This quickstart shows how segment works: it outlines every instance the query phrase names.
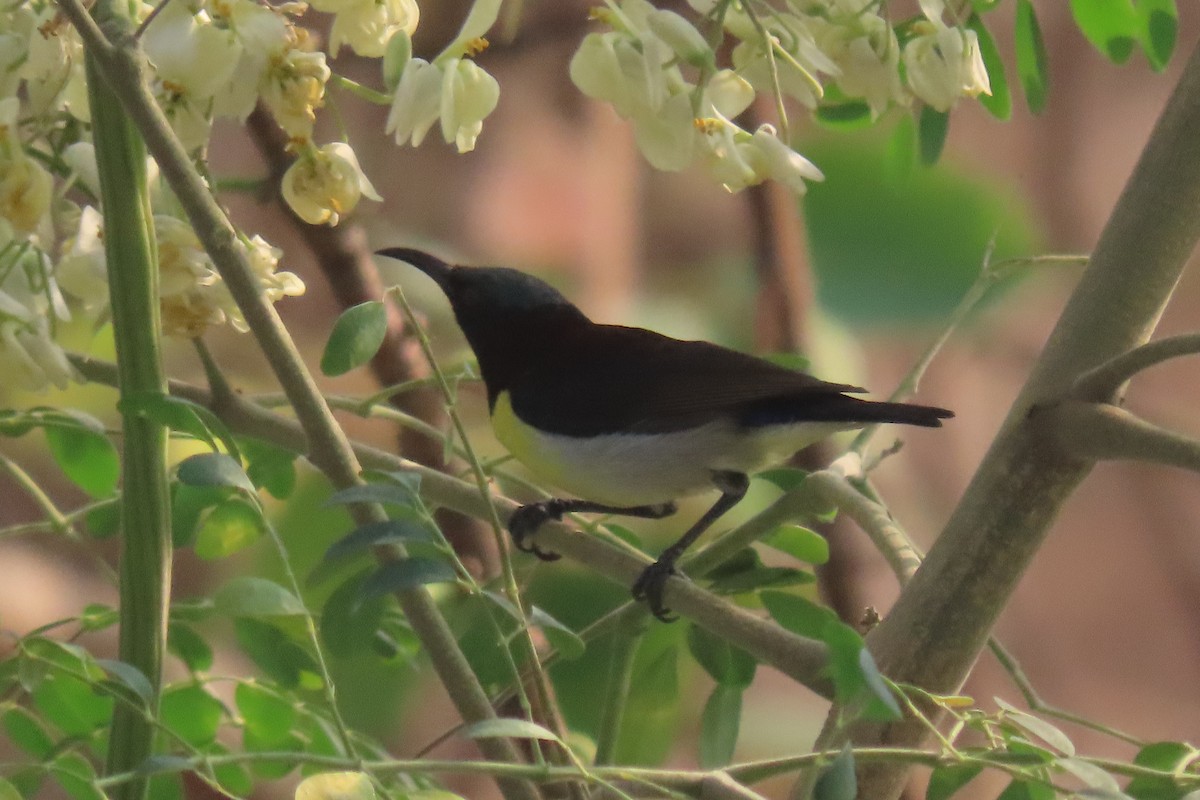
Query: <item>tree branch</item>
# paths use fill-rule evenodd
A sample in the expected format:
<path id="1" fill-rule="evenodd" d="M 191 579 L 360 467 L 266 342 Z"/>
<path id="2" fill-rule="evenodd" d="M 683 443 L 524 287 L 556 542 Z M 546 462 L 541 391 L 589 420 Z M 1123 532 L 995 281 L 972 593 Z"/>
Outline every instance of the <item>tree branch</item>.
<path id="1" fill-rule="evenodd" d="M 824 697 L 832 697 L 832 686 L 822 672 L 828 662 L 825 644 L 789 633 L 770 621 L 754 615 L 683 579 L 668 582 L 666 600 L 673 610 L 736 645 Z M 289 451 L 297 453 L 301 430 L 297 422 L 262 408 L 236 394 L 220 399 L 198 386 L 171 379 L 168 386 L 171 394 L 208 407 L 235 433 L 263 440 Z M 541 525 L 536 534 L 539 545 L 573 559 L 618 584 L 628 588 L 652 560 L 647 556 L 642 556 L 559 522 Z M 491 511 L 475 486 L 389 452 L 353 442 L 352 448 L 364 468 L 386 471 L 406 471 L 420 476 L 421 493 L 431 502 L 479 518 L 489 518 Z M 87 379 L 110 386 L 115 378 L 114 365 L 87 357 L 71 356 L 72 363 Z M 507 519 L 519 504 L 505 498 L 491 498 L 501 519 Z"/>
<path id="2" fill-rule="evenodd" d="M 1069 494 L 1087 474 L 1092 461 L 1059 450 L 1043 440 L 1042 429 L 1027 420 L 1032 407 L 1057 401 L 1069 392 L 1081 374 L 1138 346 L 1150 336 L 1200 234 L 1200 103 L 1200 49 L 1190 59 L 1100 239 L 1090 263 L 1006 421 L 941 536 L 887 618 L 866 637 L 881 671 L 896 682 L 911 683 L 938 694 L 957 691 L 986 641 L 991 628 Z M 912 718 L 896 723 L 857 725 L 854 738 L 858 744 L 912 746 L 924 740 L 929 731 Z M 885 800 L 899 795 L 908 771 L 901 765 L 863 766 L 859 776 L 859 796 Z"/>
<path id="3" fill-rule="evenodd" d="M 1046 437 L 1066 453 L 1078 458 L 1092 460 L 1132 460 L 1162 464 L 1200 472 L 1200 441 L 1155 425 L 1117 406 L 1076 400 L 1067 400 L 1052 406 L 1036 409 L 1031 415 L 1031 424 L 1041 429 Z"/>
<path id="4" fill-rule="evenodd" d="M 1190 333 L 1166 338 L 1151 342 L 1124 353 L 1079 376 L 1070 393 L 1081 400 L 1097 402 L 1112 402 L 1118 398 L 1124 386 L 1135 374 L 1172 358 L 1200 353 L 1200 333 Z"/>

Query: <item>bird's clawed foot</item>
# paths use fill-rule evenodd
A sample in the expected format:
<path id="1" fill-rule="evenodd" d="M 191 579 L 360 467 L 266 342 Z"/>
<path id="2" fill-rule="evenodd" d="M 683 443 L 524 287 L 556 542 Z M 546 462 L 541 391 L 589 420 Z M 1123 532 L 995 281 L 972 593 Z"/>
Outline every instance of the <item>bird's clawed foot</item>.
<path id="1" fill-rule="evenodd" d="M 682 576 L 675 567 L 676 558 L 665 554 L 656 561 L 645 568 L 632 586 L 632 594 L 635 600 L 645 600 L 653 616 L 664 622 L 673 622 L 679 617 L 673 614 L 665 606 L 663 596 L 668 579 L 674 576 Z"/>
<path id="2" fill-rule="evenodd" d="M 561 555 L 540 549 L 536 544 L 526 541 L 527 537 L 535 532 L 544 523 L 551 520 L 560 520 L 564 512 L 560 501 L 552 499 L 545 501 L 521 506 L 511 515 L 507 526 L 516 548 L 521 551 L 532 554 L 543 561 L 554 561 L 560 559 Z"/>

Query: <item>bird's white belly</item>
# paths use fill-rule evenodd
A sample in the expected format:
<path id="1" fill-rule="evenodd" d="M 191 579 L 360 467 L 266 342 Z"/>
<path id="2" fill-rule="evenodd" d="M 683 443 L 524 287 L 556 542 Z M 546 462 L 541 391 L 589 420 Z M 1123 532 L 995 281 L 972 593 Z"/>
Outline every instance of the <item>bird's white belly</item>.
<path id="1" fill-rule="evenodd" d="M 713 471 L 750 472 L 786 458 L 809 444 L 848 426 L 828 423 L 806 423 L 770 427 L 749 434 L 730 421 L 717 421 L 691 430 L 653 434 L 613 434 L 585 438 L 546 433 L 529 426 L 514 415 L 505 393 L 501 395 L 493 412 L 493 426 L 499 440 L 519 460 L 543 480 L 580 498 L 618 506 L 628 506 L 661 503 L 714 488 L 712 480 Z"/>

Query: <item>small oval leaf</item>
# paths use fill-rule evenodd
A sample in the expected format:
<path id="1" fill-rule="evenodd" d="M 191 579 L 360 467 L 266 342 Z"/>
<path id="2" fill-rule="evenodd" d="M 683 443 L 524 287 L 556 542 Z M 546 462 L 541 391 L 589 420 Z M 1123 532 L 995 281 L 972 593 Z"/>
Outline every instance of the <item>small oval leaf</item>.
<path id="1" fill-rule="evenodd" d="M 291 592 L 282 586 L 266 579 L 250 576 L 239 576 L 226 583 L 213 597 L 216 610 L 233 617 L 264 617 L 305 615 L 306 611 L 302 602 Z"/>
<path id="2" fill-rule="evenodd" d="M 362 591 L 365 599 L 415 588 L 419 586 L 433 583 L 452 582 L 457 579 L 454 569 L 444 561 L 418 556 L 387 563 L 377 570 L 364 582 Z"/>
<path id="3" fill-rule="evenodd" d="M 256 489 L 237 460 L 223 453 L 214 452 L 194 455 L 182 460 L 177 467 L 177 476 L 182 483 L 192 486 L 203 487 L 225 486 L 239 489 L 251 496 L 256 496 Z"/>
<path id="4" fill-rule="evenodd" d="M 370 361 L 383 343 L 387 330 L 387 311 L 383 302 L 372 300 L 349 308 L 340 315 L 333 327 L 320 362 L 321 371 L 328 376 L 341 375 Z"/>
<path id="5" fill-rule="evenodd" d="M 69 425 L 57 425 L 44 428 L 50 452 L 55 461 L 69 479 L 91 496 L 98 499 L 112 496 L 117 486 L 120 473 L 120 464 L 116 449 L 107 436 L 88 427 Z"/>
<path id="6" fill-rule="evenodd" d="M 324 560 L 328 562 L 365 552 L 375 545 L 405 542 L 418 542 L 435 543 L 436 539 L 427 527 L 411 520 L 394 519 L 360 526 L 334 543 L 325 551 Z"/>
<path id="7" fill-rule="evenodd" d="M 542 726 L 527 720 L 508 718 L 497 718 L 477 722 L 467 726 L 463 730 L 463 734 L 469 738 L 517 738 L 545 740 L 559 742 L 559 737 L 551 731 Z"/>

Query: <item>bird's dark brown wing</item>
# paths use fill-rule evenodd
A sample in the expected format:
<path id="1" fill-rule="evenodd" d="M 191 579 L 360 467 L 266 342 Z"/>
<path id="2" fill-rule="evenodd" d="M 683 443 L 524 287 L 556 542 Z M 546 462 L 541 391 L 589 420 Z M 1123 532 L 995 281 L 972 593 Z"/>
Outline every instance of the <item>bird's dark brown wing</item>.
<path id="1" fill-rule="evenodd" d="M 793 397 L 797 405 L 865 390 L 851 385 L 833 384 L 712 343 L 676 340 L 648 330 L 618 326 L 593 325 L 563 338 L 522 374 L 515 376 L 509 388 L 514 410 L 525 421 L 547 432 L 583 437 L 615 432 L 656 433 L 683 430 L 739 413 L 767 401 Z"/>

